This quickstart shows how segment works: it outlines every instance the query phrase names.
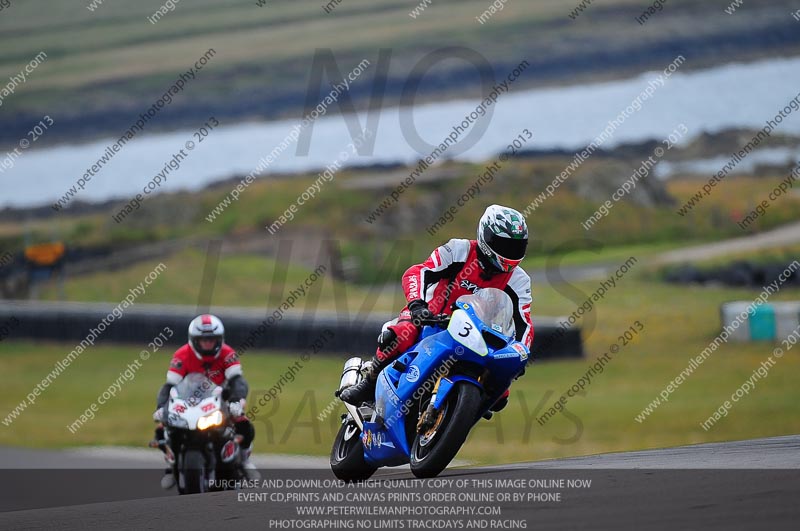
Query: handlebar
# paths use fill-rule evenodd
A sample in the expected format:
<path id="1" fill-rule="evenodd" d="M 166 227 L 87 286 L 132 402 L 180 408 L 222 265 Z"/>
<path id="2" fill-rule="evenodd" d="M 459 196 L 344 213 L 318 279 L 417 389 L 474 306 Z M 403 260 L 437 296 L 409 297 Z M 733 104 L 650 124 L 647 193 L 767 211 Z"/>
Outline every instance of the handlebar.
<path id="1" fill-rule="evenodd" d="M 449 314 L 440 314 L 434 315 L 428 319 L 419 319 L 419 326 L 431 326 L 448 325 L 451 317 Z"/>

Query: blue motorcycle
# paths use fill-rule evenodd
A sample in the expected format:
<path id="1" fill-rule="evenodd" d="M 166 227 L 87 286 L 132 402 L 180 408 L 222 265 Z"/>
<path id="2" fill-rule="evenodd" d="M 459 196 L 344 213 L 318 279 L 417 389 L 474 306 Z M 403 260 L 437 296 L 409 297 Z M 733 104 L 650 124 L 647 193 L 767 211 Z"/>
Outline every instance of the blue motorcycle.
<path id="1" fill-rule="evenodd" d="M 459 451 L 473 426 L 483 417 L 491 418 L 490 409 L 515 379 L 523 373 L 529 357 L 529 348 L 515 339 L 512 301 L 506 293 L 496 288 L 484 288 L 473 294 L 462 296 L 456 301 L 452 315 L 438 315 L 423 323 L 419 342 L 379 374 L 374 403 L 365 403 L 358 407 L 345 403 L 347 411 L 333 444 L 330 461 L 333 472 L 340 480 L 351 481 L 367 479 L 380 467 L 410 464 L 413 475 L 422 478 L 436 476 L 446 468 Z M 369 364 L 356 357 L 346 361 L 340 384 L 340 391 L 359 382 L 363 378 Z"/>

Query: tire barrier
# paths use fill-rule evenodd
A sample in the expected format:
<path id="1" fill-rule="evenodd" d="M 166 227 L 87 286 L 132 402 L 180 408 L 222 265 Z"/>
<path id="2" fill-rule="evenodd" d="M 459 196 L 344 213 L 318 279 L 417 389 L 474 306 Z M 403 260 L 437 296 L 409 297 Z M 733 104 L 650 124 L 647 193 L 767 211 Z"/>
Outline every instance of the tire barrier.
<path id="1" fill-rule="evenodd" d="M 265 310 L 227 307 L 213 309 L 214 313 L 222 319 L 226 328 L 226 342 L 242 354 L 251 349 L 285 351 L 308 351 L 315 339 L 324 335 L 327 339 L 317 348 L 317 353 L 371 356 L 376 348 L 376 339 L 383 323 L 393 317 L 389 314 L 358 317 L 348 320 L 340 318 L 333 312 L 317 312 L 313 315 L 287 314 L 270 326 L 265 326 Z M 0 323 L 14 319 L 18 322 L 9 333 L 9 339 L 26 339 L 49 340 L 77 344 L 108 315 L 115 306 L 107 303 L 4 301 L 0 311 Z M 138 349 L 167 326 L 177 331 L 169 343 L 176 348 L 185 341 L 184 331 L 191 319 L 199 313 L 193 306 L 178 306 L 137 304 L 128 309 L 103 330 L 96 342 L 135 344 Z M 559 327 L 562 320 L 540 317 L 534 319 L 535 331 L 532 358 L 536 360 L 559 358 L 583 358 L 580 329 Z"/>
<path id="2" fill-rule="evenodd" d="M 664 274 L 664 280 L 671 283 L 684 284 L 699 284 L 716 283 L 728 286 L 747 287 L 761 287 L 774 281 L 789 265 L 788 261 L 784 263 L 780 262 L 765 264 L 757 264 L 744 261 L 737 261 L 726 266 L 710 269 L 702 269 L 692 265 L 684 265 L 668 268 Z M 793 272 L 791 276 L 785 283 L 789 286 L 800 286 L 800 274 Z"/>

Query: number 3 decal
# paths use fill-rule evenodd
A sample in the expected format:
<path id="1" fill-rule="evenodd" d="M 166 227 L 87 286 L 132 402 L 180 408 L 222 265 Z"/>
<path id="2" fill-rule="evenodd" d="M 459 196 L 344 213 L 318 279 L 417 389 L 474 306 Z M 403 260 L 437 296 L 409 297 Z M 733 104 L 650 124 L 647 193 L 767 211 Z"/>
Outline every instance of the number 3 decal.
<path id="1" fill-rule="evenodd" d="M 468 337 L 471 331 L 474 327 L 473 326 L 470 322 L 465 321 L 464 324 L 464 329 L 463 333 L 459 331 L 458 335 L 461 337 Z"/>

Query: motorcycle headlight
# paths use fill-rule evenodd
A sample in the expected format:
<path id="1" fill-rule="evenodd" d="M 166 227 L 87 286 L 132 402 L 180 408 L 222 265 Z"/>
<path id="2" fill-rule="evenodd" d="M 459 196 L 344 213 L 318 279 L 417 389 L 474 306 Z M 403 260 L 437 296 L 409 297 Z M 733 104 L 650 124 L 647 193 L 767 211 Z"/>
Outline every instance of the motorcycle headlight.
<path id="1" fill-rule="evenodd" d="M 205 430 L 211 427 L 216 426 L 222 424 L 223 418 L 222 412 L 218 410 L 204 417 L 199 418 L 197 424 L 197 428 L 200 430 Z"/>

